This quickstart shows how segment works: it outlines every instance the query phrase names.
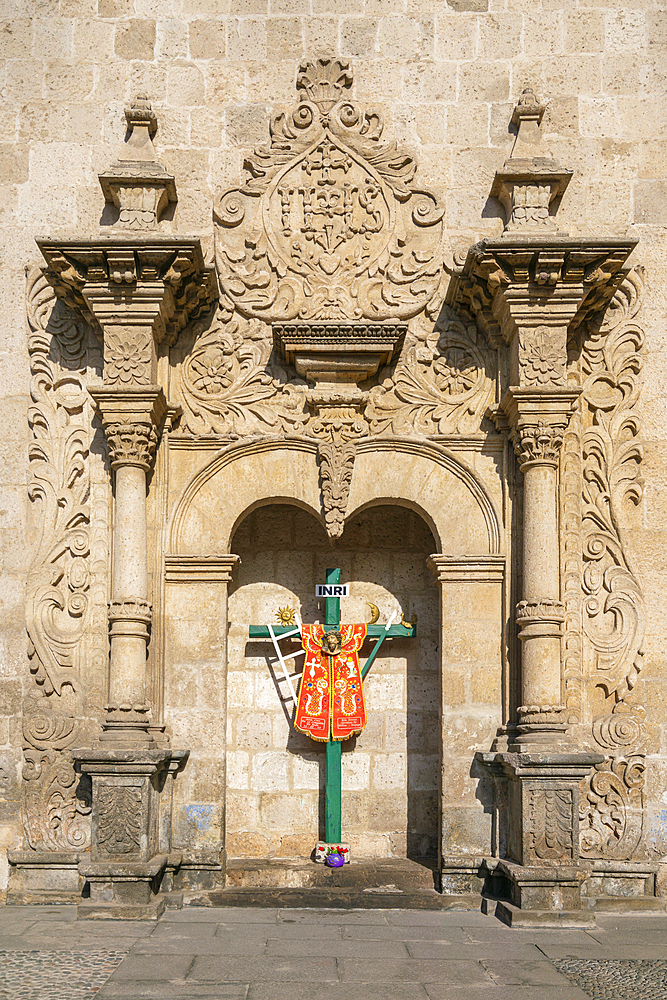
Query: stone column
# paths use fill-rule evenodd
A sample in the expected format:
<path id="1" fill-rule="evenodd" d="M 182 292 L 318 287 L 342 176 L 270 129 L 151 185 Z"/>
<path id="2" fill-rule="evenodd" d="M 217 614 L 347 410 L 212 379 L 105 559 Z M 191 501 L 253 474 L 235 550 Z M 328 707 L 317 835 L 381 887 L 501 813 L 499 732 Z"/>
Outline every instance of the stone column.
<path id="1" fill-rule="evenodd" d="M 567 728 L 563 715 L 561 691 L 561 629 L 564 618 L 564 607 L 560 599 L 560 562 L 558 496 L 558 465 L 564 430 L 580 390 L 554 387 L 550 389 L 532 388 L 512 388 L 502 403 L 510 420 L 515 448 L 524 480 L 523 507 L 523 598 L 516 607 L 516 616 L 522 648 L 521 673 L 521 704 L 518 709 L 518 725 L 517 749 L 537 751 L 563 743 Z"/>
<path id="2" fill-rule="evenodd" d="M 156 386 L 125 388 L 104 388 L 91 391 L 105 428 L 114 478 L 113 566 L 111 599 L 109 607 L 110 635 L 110 654 L 108 700 L 101 741 L 131 747 L 155 745 L 148 731 L 150 708 L 146 700 L 146 665 L 151 609 L 148 599 L 146 493 L 147 487 L 146 476 L 151 467 L 160 430 L 167 406 L 162 389 Z"/>

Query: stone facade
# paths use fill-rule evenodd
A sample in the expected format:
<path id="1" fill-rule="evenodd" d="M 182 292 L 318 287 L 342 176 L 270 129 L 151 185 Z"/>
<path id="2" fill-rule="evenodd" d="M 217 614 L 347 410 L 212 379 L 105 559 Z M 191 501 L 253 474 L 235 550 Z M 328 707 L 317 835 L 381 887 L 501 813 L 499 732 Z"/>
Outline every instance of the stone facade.
<path id="1" fill-rule="evenodd" d="M 4 409 L 0 717 L 0 872 L 8 901 L 79 899 L 82 914 L 153 916 L 165 904 L 161 889 L 221 887 L 228 858 L 307 858 L 322 832 L 323 748 L 292 729 L 289 693 L 266 644 L 248 640 L 248 625 L 274 621 L 279 606 L 296 606 L 305 622 L 323 618 L 313 590 L 329 565 L 340 566 L 351 593 L 342 603 L 343 621 L 366 621 L 370 602 L 383 616 L 418 614 L 417 640 L 389 639 L 367 680 L 369 725 L 343 749 L 343 834 L 359 857 L 437 856 L 442 892 L 473 897 L 484 881 L 510 922 L 533 910 L 581 919 L 581 905 L 659 905 L 667 838 L 664 705 L 664 456 L 667 449 L 664 341 L 667 201 L 664 83 L 667 18 L 657 3 L 571 7 L 504 0 L 322 4 L 313 0 L 243 6 L 191 0 L 155 7 L 138 0 L 24 3 L 2 8 L 2 405 Z"/>

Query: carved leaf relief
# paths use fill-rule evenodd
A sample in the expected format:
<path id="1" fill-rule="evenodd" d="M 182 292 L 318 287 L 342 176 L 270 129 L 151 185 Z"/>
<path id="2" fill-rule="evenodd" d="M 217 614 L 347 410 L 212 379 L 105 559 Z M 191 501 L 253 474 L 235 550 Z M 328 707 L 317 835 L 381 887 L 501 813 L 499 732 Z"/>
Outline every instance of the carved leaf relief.
<path id="1" fill-rule="evenodd" d="M 92 418 L 85 386 L 84 324 L 74 319 L 67 309 L 55 300 L 55 294 L 41 272 L 35 268 L 28 276 L 27 310 L 30 327 L 31 400 L 28 416 L 31 431 L 29 496 L 34 506 L 35 543 L 27 581 L 27 627 L 30 643 L 31 669 L 46 693 L 60 692 L 64 683 L 77 686 L 76 651 L 85 631 L 89 586 L 89 504 L 90 482 L 88 463 Z"/>
<path id="2" fill-rule="evenodd" d="M 183 411 L 179 429 L 195 434 L 211 434 L 243 436 L 259 433 L 283 433 L 298 430 L 306 420 L 305 383 L 288 384 L 284 370 L 270 364 L 272 343 L 265 328 L 256 321 L 248 323 L 226 310 L 221 309 L 208 329 L 203 323 L 195 326 L 195 341 L 192 349 L 176 367 L 176 388 Z"/>
<path id="3" fill-rule="evenodd" d="M 643 797 L 645 762 L 642 756 L 608 758 L 596 766 L 589 778 L 583 780 L 580 798 L 580 846 L 582 857 L 623 860 L 634 857 L 643 840 Z"/>
<path id="4" fill-rule="evenodd" d="M 637 269 L 628 275 L 617 293 L 607 316 L 598 328 L 591 329 L 582 354 L 583 398 L 587 418 L 583 438 L 583 486 L 582 499 L 584 631 L 594 658 L 594 682 L 621 701 L 634 686 L 642 666 L 645 613 L 642 589 L 629 552 L 625 535 L 624 504 L 640 502 L 643 484 L 639 472 L 642 455 L 639 421 L 634 409 L 638 398 L 643 332 L 634 320 L 639 309 L 643 284 L 642 273 Z"/>
<path id="5" fill-rule="evenodd" d="M 491 353 L 481 339 L 474 325 L 466 327 L 446 310 L 434 326 L 428 326 L 425 320 L 418 321 L 415 341 L 406 351 L 393 377 L 371 390 L 366 413 L 373 435 L 396 434 L 420 435 L 473 433 L 479 430 L 484 412 L 491 399 L 493 384 L 490 374 L 494 368 Z"/>

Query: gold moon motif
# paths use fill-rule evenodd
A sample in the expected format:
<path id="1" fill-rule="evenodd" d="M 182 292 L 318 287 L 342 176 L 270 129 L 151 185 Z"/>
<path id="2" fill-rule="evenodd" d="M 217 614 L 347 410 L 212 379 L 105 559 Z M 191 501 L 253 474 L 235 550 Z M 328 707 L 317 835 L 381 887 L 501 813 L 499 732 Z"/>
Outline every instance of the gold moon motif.
<path id="1" fill-rule="evenodd" d="M 417 624 L 418 618 L 418 614 L 416 613 L 413 614 L 410 621 L 406 620 L 404 615 L 402 612 L 401 617 L 401 623 L 404 627 L 411 628 Z"/>
<path id="2" fill-rule="evenodd" d="M 374 604 L 370 602 L 366 602 L 371 610 L 371 619 L 367 624 L 371 625 L 376 623 L 379 619 L 380 613 L 378 607 Z"/>

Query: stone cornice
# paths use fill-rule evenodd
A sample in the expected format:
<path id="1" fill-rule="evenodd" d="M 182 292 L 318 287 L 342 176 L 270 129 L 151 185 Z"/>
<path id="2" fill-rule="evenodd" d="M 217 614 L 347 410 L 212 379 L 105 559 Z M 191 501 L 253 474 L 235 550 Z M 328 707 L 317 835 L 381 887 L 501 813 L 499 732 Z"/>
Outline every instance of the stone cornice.
<path id="1" fill-rule="evenodd" d="M 570 238 L 555 236 L 515 236 L 484 240 L 470 247 L 463 268 L 452 276 L 445 302 L 456 310 L 465 310 L 473 315 L 494 346 L 510 343 L 517 331 L 517 317 L 512 315 L 513 309 L 525 312 L 527 324 L 579 325 L 588 316 L 604 308 L 625 275 L 624 263 L 638 242 L 635 237 L 619 239 Z"/>
<path id="2" fill-rule="evenodd" d="M 47 275 L 58 295 L 101 326 L 148 325 L 154 328 L 156 339 L 172 343 L 186 324 L 210 306 L 217 294 L 214 269 L 205 264 L 199 238 L 117 233 L 89 239 L 66 240 L 38 238 L 37 243 L 49 267 Z"/>

